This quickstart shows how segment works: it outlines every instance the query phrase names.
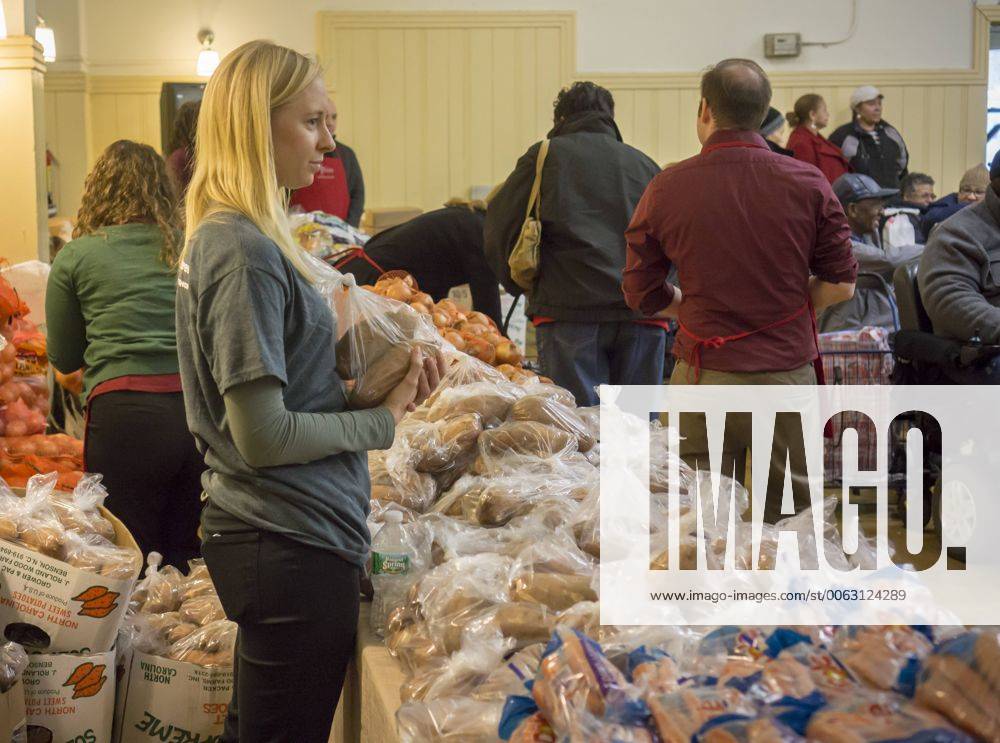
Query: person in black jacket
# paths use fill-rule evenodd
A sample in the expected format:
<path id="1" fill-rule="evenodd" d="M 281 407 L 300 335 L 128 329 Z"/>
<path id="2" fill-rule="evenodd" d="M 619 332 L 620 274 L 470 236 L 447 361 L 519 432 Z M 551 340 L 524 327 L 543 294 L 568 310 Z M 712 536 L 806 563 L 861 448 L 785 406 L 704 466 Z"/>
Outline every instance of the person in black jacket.
<path id="1" fill-rule="evenodd" d="M 560 92 L 554 104 L 554 127 L 547 135 L 551 141 L 542 174 L 540 217 L 542 222 L 539 276 L 528 295 L 527 312 L 536 328 L 539 362 L 543 373 L 573 393 L 581 406 L 597 404 L 597 384 L 661 384 L 667 333 L 665 323 L 646 320 L 627 307 L 621 288 L 625 257 L 625 230 L 643 191 L 660 169 L 650 157 L 624 143 L 614 119 L 614 103 L 610 92 L 591 82 L 578 82 Z M 504 287 L 515 296 L 523 291 L 511 278 L 508 261 L 524 222 L 540 144 L 536 143 L 520 158 L 514 170 L 491 199 L 486 215 L 485 246 L 488 262 Z"/>
<path id="2" fill-rule="evenodd" d="M 377 267 L 359 256 L 340 266 L 344 273 L 353 273 L 358 284 L 374 284 L 382 271 L 402 269 L 412 274 L 420 290 L 431 295 L 435 301 L 446 298 L 450 288 L 468 283 L 472 296 L 473 308 L 489 316 L 499 327 L 502 323 L 498 282 L 486 261 L 483 248 L 485 212 L 485 203 L 453 200 L 440 209 L 427 212 L 372 237 L 364 247 L 365 254 Z"/>
<path id="3" fill-rule="evenodd" d="M 872 85 L 858 87 L 851 95 L 851 108 L 854 113 L 853 120 L 834 131 L 828 140 L 840 148 L 852 167 L 852 171 L 870 176 L 883 188 L 899 189 L 902 178 L 907 175 L 908 153 L 904 140 L 898 130 L 882 119 L 882 105 L 883 95 Z"/>

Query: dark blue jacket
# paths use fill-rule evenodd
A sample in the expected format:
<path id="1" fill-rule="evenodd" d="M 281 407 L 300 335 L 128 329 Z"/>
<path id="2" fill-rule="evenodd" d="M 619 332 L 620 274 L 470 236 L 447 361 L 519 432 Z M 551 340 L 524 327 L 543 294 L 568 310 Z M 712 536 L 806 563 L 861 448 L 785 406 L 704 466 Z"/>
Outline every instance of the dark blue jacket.
<path id="1" fill-rule="evenodd" d="M 952 193 L 929 205 L 921 221 L 921 230 L 924 236 L 929 237 L 931 229 L 941 222 L 947 219 L 967 205 L 967 203 L 959 202 L 957 193 Z"/>

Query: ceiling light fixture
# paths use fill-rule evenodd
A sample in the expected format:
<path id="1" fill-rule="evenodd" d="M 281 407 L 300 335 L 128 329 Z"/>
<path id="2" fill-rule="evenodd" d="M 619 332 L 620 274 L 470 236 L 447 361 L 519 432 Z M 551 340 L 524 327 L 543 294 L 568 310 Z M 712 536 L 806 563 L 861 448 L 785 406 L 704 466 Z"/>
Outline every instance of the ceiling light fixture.
<path id="1" fill-rule="evenodd" d="M 43 47 L 43 58 L 46 63 L 50 63 L 56 61 L 56 46 L 54 33 L 53 29 L 47 26 L 41 17 L 37 17 L 37 22 L 35 32 L 35 39 Z"/>
<path id="2" fill-rule="evenodd" d="M 218 65 L 220 60 L 218 52 L 211 48 L 214 41 L 214 35 L 212 31 L 208 29 L 203 29 L 198 32 L 197 38 L 202 48 L 198 56 L 196 68 L 197 75 L 204 77 L 210 77 Z"/>

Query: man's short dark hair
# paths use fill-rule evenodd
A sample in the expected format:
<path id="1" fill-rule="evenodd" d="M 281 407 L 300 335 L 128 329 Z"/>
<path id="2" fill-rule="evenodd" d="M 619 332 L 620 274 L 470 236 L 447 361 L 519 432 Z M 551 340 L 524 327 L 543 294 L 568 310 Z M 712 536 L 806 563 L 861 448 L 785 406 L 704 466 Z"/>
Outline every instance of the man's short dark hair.
<path id="1" fill-rule="evenodd" d="M 928 185 L 932 187 L 935 185 L 934 179 L 930 176 L 926 174 L 917 172 L 913 172 L 902 178 L 900 189 L 903 196 L 913 193 L 919 187 L 923 185 Z"/>
<path id="2" fill-rule="evenodd" d="M 720 62 L 704 73 L 701 82 L 701 95 L 707 102 L 718 128 L 725 129 L 758 130 L 769 108 L 772 93 L 770 83 L 764 70 L 752 60 L 740 59 L 727 59 Z"/>
<path id="3" fill-rule="evenodd" d="M 614 101 L 610 91 L 590 81 L 574 82 L 570 87 L 562 89 L 554 102 L 554 119 L 556 123 L 570 115 L 582 112 L 593 111 L 604 113 L 612 117 L 614 116 Z"/>

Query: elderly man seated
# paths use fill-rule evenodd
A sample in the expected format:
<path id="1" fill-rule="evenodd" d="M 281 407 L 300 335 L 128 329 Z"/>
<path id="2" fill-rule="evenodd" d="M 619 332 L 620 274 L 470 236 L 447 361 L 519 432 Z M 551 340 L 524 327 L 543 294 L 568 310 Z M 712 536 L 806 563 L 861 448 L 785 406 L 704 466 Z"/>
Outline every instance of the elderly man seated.
<path id="1" fill-rule="evenodd" d="M 978 338 L 984 344 L 1000 344 L 1000 194 L 1000 157 L 996 157 L 990 168 L 990 184 L 983 199 L 963 209 L 941 224 L 930 237 L 919 267 L 918 280 L 921 297 L 936 335 L 965 342 Z M 952 370 L 948 373 L 955 382 L 968 384 L 987 384 L 1000 383 L 1000 357 L 994 357 L 988 364 Z"/>
<path id="2" fill-rule="evenodd" d="M 879 233 L 880 218 L 887 199 L 898 194 L 898 189 L 881 187 L 869 176 L 850 172 L 838 178 L 833 185 L 834 192 L 843 207 L 851 232 L 852 252 L 859 265 L 859 276 L 855 293 L 851 300 L 828 308 L 818 316 L 818 329 L 822 333 L 846 330 L 855 330 L 868 326 L 883 327 L 894 330 L 896 325 L 895 302 L 892 287 L 892 276 L 898 266 L 918 258 L 923 250 L 922 245 L 883 245 Z M 875 274 L 884 280 L 872 279 L 876 284 L 869 283 L 863 274 Z"/>

